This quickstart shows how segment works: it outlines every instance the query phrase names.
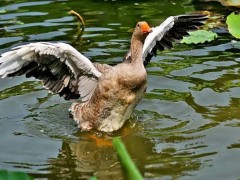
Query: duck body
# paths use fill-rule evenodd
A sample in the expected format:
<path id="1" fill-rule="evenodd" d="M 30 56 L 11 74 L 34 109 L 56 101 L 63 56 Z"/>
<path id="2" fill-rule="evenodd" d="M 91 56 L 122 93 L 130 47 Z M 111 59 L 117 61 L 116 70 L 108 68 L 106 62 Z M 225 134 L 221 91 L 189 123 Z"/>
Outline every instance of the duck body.
<path id="1" fill-rule="evenodd" d="M 71 111 L 76 122 L 78 122 L 80 128 L 84 130 L 88 130 L 94 128 L 101 131 L 107 132 L 111 132 L 120 129 L 126 120 L 130 118 L 136 106 L 142 98 L 147 88 L 147 74 L 141 58 L 138 62 L 122 63 L 112 67 L 105 71 L 99 80 L 99 82 L 91 98 L 88 102 L 82 103 L 74 103 L 71 107 Z M 139 49 L 141 53 L 141 48 Z"/>

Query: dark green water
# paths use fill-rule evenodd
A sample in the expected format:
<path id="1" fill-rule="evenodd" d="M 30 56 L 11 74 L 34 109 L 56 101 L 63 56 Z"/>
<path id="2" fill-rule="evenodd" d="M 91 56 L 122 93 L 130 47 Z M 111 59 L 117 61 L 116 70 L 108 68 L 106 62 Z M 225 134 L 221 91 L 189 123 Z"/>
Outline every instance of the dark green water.
<path id="1" fill-rule="evenodd" d="M 109 143 L 112 137 L 121 136 L 131 156 L 145 178 L 152 179 L 240 179 L 240 166 L 240 82 L 239 67 L 240 55 L 239 51 L 232 48 L 230 44 L 231 38 L 222 27 L 214 30 L 219 33 L 218 39 L 213 42 L 202 45 L 176 45 L 173 50 L 164 52 L 153 59 L 147 68 L 148 74 L 148 88 L 145 96 L 136 109 L 133 118 L 119 131 L 109 135 L 94 132 L 88 133 L 79 132 L 73 120 L 68 117 L 68 109 L 71 103 L 65 101 L 58 96 L 49 94 L 37 80 L 20 77 L 9 79 L 0 79 L 0 169 L 4 169 L 16 171 L 24 171 L 36 178 L 61 179 L 87 179 L 93 175 L 101 179 L 122 179 L 126 178 L 115 151 Z M 94 61 L 113 64 L 121 61 L 128 49 L 131 35 L 130 29 L 134 27 L 136 22 L 140 20 L 147 20 L 152 26 L 159 25 L 167 16 L 193 12 L 197 10 L 207 10 L 225 16 L 233 10 L 222 6 L 216 2 L 205 2 L 181 0 L 177 1 L 111 1 L 51 0 L 47 1 L 19 0 L 2 0 L 0 8 L 8 11 L 4 14 L 0 14 L 0 53 L 4 52 L 15 46 L 29 42 L 46 41 L 50 42 L 57 41 L 66 42 L 70 44 Z M 81 37 L 78 31 L 76 18 L 66 14 L 72 9 L 80 13 L 86 21 L 86 28 Z M 98 142 L 95 137 L 105 140 L 105 144 Z"/>

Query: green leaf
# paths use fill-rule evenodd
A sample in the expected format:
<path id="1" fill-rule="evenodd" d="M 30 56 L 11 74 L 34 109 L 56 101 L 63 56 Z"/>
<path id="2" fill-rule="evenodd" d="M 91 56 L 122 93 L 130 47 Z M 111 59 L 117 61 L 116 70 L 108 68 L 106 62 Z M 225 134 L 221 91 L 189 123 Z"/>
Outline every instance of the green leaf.
<path id="1" fill-rule="evenodd" d="M 27 173 L 21 172 L 12 172 L 4 170 L 0 170 L 0 180 L 31 180 L 33 179 L 26 174 Z"/>
<path id="2" fill-rule="evenodd" d="M 217 39 L 217 34 L 211 31 L 201 30 L 195 30 L 197 31 L 189 32 L 189 36 L 185 37 L 184 36 L 181 42 L 181 43 L 192 44 L 197 44 L 207 42 L 209 42 L 215 39 L 216 37 Z"/>
<path id="3" fill-rule="evenodd" d="M 94 176 L 89 179 L 90 180 L 97 180 L 97 177 Z"/>
<path id="4" fill-rule="evenodd" d="M 7 12 L 6 9 L 1 9 L 0 12 L 0 14 L 5 14 Z"/>
<path id="5" fill-rule="evenodd" d="M 232 35 L 236 38 L 240 38 L 240 15 L 236 15 L 234 12 L 229 15 L 228 16 L 226 22 L 228 26 L 228 29 L 231 35 Z"/>
<path id="6" fill-rule="evenodd" d="M 124 144 L 122 142 L 120 138 L 114 138 L 113 141 L 113 145 L 117 152 L 121 161 L 122 165 L 126 170 L 127 172 L 128 178 L 132 180 L 132 179 L 137 180 L 143 180 L 143 178 L 140 173 L 138 169 L 136 167 L 134 163 L 130 157 L 130 156 L 127 151 Z"/>

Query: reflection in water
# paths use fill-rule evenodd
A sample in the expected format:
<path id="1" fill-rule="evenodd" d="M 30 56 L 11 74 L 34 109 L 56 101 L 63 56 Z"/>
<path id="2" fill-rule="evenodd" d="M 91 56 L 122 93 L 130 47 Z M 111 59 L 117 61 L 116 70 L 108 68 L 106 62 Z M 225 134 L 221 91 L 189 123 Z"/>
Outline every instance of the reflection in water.
<path id="1" fill-rule="evenodd" d="M 84 179 L 88 179 L 94 175 L 102 179 L 118 177 L 121 177 L 121 172 L 120 165 L 117 158 L 115 153 L 112 147 L 99 147 L 92 141 L 86 140 L 82 140 L 75 142 L 68 143 L 66 142 L 63 143 L 61 151 L 57 159 L 51 160 L 51 172 L 52 174 L 51 179 L 58 179 L 69 178 L 78 179 L 76 178 Z"/>
<path id="2" fill-rule="evenodd" d="M 92 141 L 87 137 L 82 136 L 80 141 L 72 142 L 64 142 L 58 158 L 50 161 L 51 167 L 51 179 L 68 178 L 77 178 L 87 179 L 94 175 L 101 179 L 122 179 L 124 178 L 119 160 L 118 159 L 115 152 L 111 146 L 100 146 L 94 141 Z M 169 148 L 163 149 L 161 153 L 156 153 L 153 149 L 154 144 L 148 139 L 136 134 L 128 135 L 128 137 L 123 139 L 130 153 L 136 164 L 145 177 L 162 177 L 166 176 L 179 177 L 187 173 L 187 172 L 196 170 L 201 167 L 201 163 L 197 158 L 211 155 L 212 154 L 191 155 L 187 152 L 177 153 L 174 148 Z"/>

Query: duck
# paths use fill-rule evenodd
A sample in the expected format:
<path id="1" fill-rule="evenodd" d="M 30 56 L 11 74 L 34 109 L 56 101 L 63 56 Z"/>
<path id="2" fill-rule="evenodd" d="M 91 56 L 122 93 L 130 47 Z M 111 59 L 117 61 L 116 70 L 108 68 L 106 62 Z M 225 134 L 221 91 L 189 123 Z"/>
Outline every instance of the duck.
<path id="1" fill-rule="evenodd" d="M 124 57 L 123 61 L 113 66 L 90 61 L 89 59 L 70 45 L 62 42 L 36 42 L 18 46 L 2 54 L 0 58 L 0 77 L 2 78 L 19 76 L 24 75 L 28 78 L 33 77 L 40 80 L 49 91 L 62 97 L 66 100 L 71 100 L 73 101 L 69 110 L 81 131 L 88 131 L 93 129 L 104 132 L 111 132 L 119 130 L 123 125 L 131 116 L 135 108 L 143 97 L 147 87 L 147 73 L 145 68 L 150 61 L 152 57 L 157 55 L 157 50 L 163 51 L 165 49 L 169 49 L 173 47 L 173 42 L 179 41 L 190 31 L 195 30 L 200 26 L 204 24 L 208 17 L 202 14 L 183 14 L 185 15 L 169 16 L 161 25 L 151 28 L 147 22 L 141 21 L 137 23 L 132 34 L 129 50 Z"/>

